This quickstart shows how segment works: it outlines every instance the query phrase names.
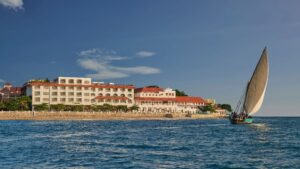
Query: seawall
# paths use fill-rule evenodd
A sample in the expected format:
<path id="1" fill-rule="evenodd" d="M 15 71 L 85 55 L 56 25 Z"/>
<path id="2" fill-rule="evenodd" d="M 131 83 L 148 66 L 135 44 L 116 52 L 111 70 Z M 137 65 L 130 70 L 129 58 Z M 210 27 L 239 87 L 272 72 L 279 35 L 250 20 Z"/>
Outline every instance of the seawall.
<path id="1" fill-rule="evenodd" d="M 166 113 L 159 113 L 149 112 L 145 113 L 139 112 L 53 112 L 49 111 L 43 112 L 21 111 L 0 111 L 0 120 L 144 120 L 167 119 L 200 119 L 221 118 L 225 118 L 218 113 L 210 114 L 193 114 L 187 118 L 186 113 L 172 113 L 171 117 L 166 117 Z"/>

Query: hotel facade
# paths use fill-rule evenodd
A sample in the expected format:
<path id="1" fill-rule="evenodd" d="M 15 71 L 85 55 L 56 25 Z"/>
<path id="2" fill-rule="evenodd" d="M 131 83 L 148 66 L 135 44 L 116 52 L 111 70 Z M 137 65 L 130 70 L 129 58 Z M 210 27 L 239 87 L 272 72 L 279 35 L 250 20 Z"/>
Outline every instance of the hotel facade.
<path id="1" fill-rule="evenodd" d="M 111 83 L 107 84 L 99 82 L 92 82 L 91 78 L 71 77 L 59 77 L 52 82 L 34 81 L 30 81 L 25 84 L 25 91 L 26 95 L 32 97 L 32 106 L 43 104 L 43 103 L 51 105 L 59 104 L 70 105 L 101 105 L 105 104 L 116 105 L 121 105 L 132 106 L 134 103 L 134 85 L 119 85 Z"/>
<path id="2" fill-rule="evenodd" d="M 139 106 L 139 110 L 145 112 L 166 112 L 173 113 L 171 112 L 191 113 L 195 113 L 200 110 L 198 108 L 205 105 L 205 100 L 200 97 L 180 96 L 176 96 L 176 92 L 172 89 L 168 88 L 164 89 L 156 86 L 149 86 L 151 87 L 147 87 L 139 88 L 135 89 L 135 103 Z"/>
<path id="3" fill-rule="evenodd" d="M 39 81 L 35 80 L 27 82 L 24 86 L 25 95 L 32 97 L 32 103 L 33 107 L 42 104 L 55 105 L 59 104 L 68 105 L 102 105 L 107 104 L 115 106 L 120 105 L 130 107 L 136 104 L 139 108 L 139 112 L 170 112 L 195 113 L 199 111 L 199 107 L 205 105 L 205 101 L 200 97 L 176 96 L 176 92 L 172 89 L 168 88 L 164 89 L 156 86 L 151 86 L 139 88 L 136 88 L 132 85 L 122 85 L 110 83 L 96 82 L 92 82 L 92 78 L 72 77 L 59 77 L 51 82 Z"/>

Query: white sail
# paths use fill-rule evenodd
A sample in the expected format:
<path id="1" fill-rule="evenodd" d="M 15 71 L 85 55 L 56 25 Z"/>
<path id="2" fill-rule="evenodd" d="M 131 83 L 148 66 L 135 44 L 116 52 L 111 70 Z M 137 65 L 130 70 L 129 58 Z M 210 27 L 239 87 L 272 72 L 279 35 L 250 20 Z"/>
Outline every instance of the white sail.
<path id="1" fill-rule="evenodd" d="M 245 97 L 244 104 L 244 109 L 246 113 L 250 115 L 256 113 L 261 108 L 264 98 L 267 85 L 268 82 L 269 68 L 268 58 L 267 49 L 265 48 L 257 65 L 251 79 L 248 84 Z"/>

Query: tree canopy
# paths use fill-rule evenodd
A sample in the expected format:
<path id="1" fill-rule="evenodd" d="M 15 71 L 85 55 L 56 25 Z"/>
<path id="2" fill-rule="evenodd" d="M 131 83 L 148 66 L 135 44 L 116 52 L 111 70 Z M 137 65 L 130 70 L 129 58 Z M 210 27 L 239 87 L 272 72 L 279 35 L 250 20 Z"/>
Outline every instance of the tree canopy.
<path id="1" fill-rule="evenodd" d="M 218 107 L 219 107 L 228 111 L 228 112 L 232 112 L 232 108 L 230 104 L 219 104 Z"/>
<path id="2" fill-rule="evenodd" d="M 183 91 L 181 91 L 177 89 L 175 89 L 176 95 L 177 96 L 189 96 Z"/>

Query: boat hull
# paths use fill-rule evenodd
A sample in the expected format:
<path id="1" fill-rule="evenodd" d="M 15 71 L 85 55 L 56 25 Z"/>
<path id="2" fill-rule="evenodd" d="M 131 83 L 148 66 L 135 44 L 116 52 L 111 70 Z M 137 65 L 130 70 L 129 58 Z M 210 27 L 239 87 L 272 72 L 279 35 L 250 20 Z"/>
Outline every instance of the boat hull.
<path id="1" fill-rule="evenodd" d="M 254 121 L 253 120 L 252 118 L 248 118 L 242 119 L 238 118 L 234 119 L 230 118 L 230 122 L 233 124 L 250 124 Z"/>

